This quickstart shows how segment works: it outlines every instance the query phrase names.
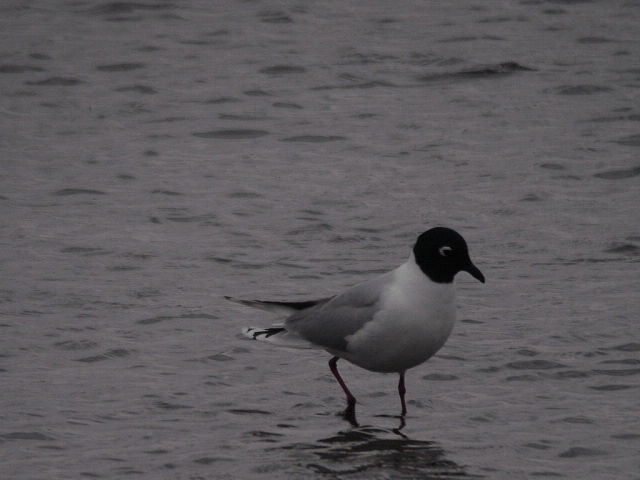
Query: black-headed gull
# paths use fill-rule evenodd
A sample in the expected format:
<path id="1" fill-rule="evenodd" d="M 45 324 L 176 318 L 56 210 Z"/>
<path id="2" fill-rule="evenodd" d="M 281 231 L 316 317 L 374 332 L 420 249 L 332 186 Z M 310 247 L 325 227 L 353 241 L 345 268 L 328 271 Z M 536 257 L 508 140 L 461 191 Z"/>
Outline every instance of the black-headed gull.
<path id="1" fill-rule="evenodd" d="M 406 370 L 425 362 L 442 347 L 452 330 L 456 317 L 454 278 L 458 272 L 465 271 L 481 282 L 485 281 L 483 274 L 471 261 L 465 239 L 454 230 L 442 226 L 428 230 L 419 236 L 407 261 L 390 272 L 358 284 L 335 296 L 314 301 L 292 302 L 253 301 L 226 298 L 241 304 L 288 315 L 283 324 L 266 328 L 244 328 L 243 333 L 250 338 L 287 346 L 314 346 L 323 348 L 333 356 L 329 362 L 330 369 L 346 395 L 347 401 L 345 416 L 355 419 L 355 399 L 337 370 L 337 361 L 341 358 L 370 371 L 399 373 L 398 391 L 400 396 L 403 418 L 406 413 L 404 374 Z"/>

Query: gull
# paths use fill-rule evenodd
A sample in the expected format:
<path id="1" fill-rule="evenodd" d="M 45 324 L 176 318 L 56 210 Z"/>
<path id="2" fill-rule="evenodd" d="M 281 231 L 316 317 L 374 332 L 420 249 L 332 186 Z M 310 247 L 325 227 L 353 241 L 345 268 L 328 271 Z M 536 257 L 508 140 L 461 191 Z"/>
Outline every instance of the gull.
<path id="1" fill-rule="evenodd" d="M 330 370 L 346 395 L 347 407 L 343 413 L 345 417 L 354 421 L 356 400 L 338 371 L 337 362 L 342 359 L 370 371 L 399 374 L 398 391 L 401 403 L 401 419 L 407 414 L 405 398 L 405 372 L 429 359 L 444 345 L 454 326 L 456 315 L 454 278 L 458 272 L 465 271 L 484 284 L 484 276 L 471 260 L 466 242 L 459 233 L 447 227 L 434 227 L 419 235 L 406 262 L 391 271 L 358 284 L 334 296 L 317 300 L 293 302 L 246 300 L 224 297 L 239 304 L 287 315 L 283 323 L 266 328 L 248 327 L 241 331 L 245 336 L 277 345 L 296 347 L 320 347 L 332 355 L 329 364 Z"/>

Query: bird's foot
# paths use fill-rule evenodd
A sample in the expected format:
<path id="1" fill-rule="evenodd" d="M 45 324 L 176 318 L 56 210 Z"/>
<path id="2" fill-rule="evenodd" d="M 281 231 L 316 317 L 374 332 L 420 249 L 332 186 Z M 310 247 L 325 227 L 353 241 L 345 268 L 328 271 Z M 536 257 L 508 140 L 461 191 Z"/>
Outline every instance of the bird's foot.
<path id="1" fill-rule="evenodd" d="M 348 407 L 343 411 L 338 414 L 345 420 L 349 422 L 352 426 L 357 427 L 359 426 L 356 419 L 355 405 L 350 405 L 346 406 Z"/>

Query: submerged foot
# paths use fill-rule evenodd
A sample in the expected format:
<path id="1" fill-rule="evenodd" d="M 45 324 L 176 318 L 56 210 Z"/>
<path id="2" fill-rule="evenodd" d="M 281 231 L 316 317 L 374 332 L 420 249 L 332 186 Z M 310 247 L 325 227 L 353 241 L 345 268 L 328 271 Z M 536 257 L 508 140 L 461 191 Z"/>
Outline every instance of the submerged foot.
<path id="1" fill-rule="evenodd" d="M 345 410 L 338 414 L 344 419 L 349 422 L 352 426 L 357 427 L 359 426 L 356 419 L 355 405 L 355 401 L 354 404 L 349 404 Z"/>

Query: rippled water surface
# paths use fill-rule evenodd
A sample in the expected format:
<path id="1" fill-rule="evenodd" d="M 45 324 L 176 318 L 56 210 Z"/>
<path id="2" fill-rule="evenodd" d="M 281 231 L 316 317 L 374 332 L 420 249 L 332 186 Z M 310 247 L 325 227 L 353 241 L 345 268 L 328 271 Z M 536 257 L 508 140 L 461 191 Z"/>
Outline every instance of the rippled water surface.
<path id="1" fill-rule="evenodd" d="M 3 478 L 243 478 L 491 478 L 640 479 L 639 375 L 640 143 L 640 5 L 629 1 L 360 2 L 59 1 L 4 1 L 0 7 L 0 333 L 0 461 Z M 358 398 L 358 428 L 337 416 L 345 401 L 321 351 L 276 349 L 240 338 L 241 326 L 270 324 L 275 318 L 225 302 L 222 295 L 299 300 L 325 296 L 403 263 L 417 234 L 440 223 L 462 232 L 487 284 L 459 275 L 459 323 L 440 354 L 407 374 L 408 417 L 400 423 L 395 376 L 370 373 L 344 363 L 341 372 Z"/>

